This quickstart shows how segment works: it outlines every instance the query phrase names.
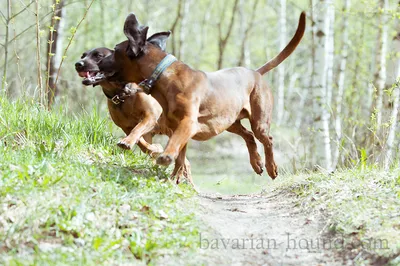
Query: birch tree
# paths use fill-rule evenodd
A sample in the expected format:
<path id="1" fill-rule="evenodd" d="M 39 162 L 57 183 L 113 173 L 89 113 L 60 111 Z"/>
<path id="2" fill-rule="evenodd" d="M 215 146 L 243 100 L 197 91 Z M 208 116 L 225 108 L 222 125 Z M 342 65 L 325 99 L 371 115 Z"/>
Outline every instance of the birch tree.
<path id="1" fill-rule="evenodd" d="M 277 70 L 278 74 L 278 88 L 277 111 L 277 123 L 279 126 L 282 122 L 284 116 L 285 108 L 284 110 L 285 90 L 285 68 L 284 64 L 283 64 L 279 66 Z M 280 0 L 280 7 L 279 24 L 278 22 L 280 33 L 279 42 L 280 50 L 282 50 L 286 45 L 286 36 L 287 32 L 286 21 L 286 0 Z"/>
<path id="2" fill-rule="evenodd" d="M 7 16 L 5 19 L 5 24 L 6 28 L 5 35 L 5 41 L 4 45 L 2 45 L 4 49 L 4 57 L 5 62 L 3 71 L 2 84 L 2 90 L 6 95 L 7 77 L 7 68 L 8 54 L 8 50 L 9 32 L 9 28 L 11 20 L 11 0 L 7 0 Z"/>
<path id="3" fill-rule="evenodd" d="M 341 57 L 337 84 L 338 90 L 336 100 L 336 116 L 335 120 L 336 142 L 336 146 L 334 156 L 334 162 L 333 167 L 336 168 L 339 159 L 340 151 L 340 147 L 342 139 L 342 108 L 343 96 L 345 87 L 346 69 L 348 56 L 349 42 L 349 36 L 348 32 L 349 24 L 349 14 L 348 14 L 350 6 L 350 0 L 344 0 L 343 15 L 343 20 L 341 32 L 342 32 Z"/>
<path id="4" fill-rule="evenodd" d="M 330 115 L 328 98 L 329 94 L 327 85 L 329 68 L 330 50 L 333 46 L 332 34 L 330 33 L 332 20 L 334 13 L 333 0 L 318 0 L 318 14 L 314 13 L 317 16 L 314 22 L 315 55 L 313 65 L 312 90 L 314 102 L 313 106 L 314 112 L 314 127 L 316 132 L 315 141 L 315 161 L 330 172 L 332 165 L 332 160 L 329 123 L 330 123 Z"/>
<path id="5" fill-rule="evenodd" d="M 382 119 L 383 97 L 386 80 L 386 56 L 387 52 L 388 20 L 388 14 L 387 16 L 388 8 L 388 0 L 379 0 L 379 6 L 382 12 L 381 16 L 381 20 L 378 35 L 377 60 L 377 71 L 376 71 L 374 83 L 376 87 L 376 90 L 374 102 L 373 111 L 376 117 L 376 128 L 379 133 L 382 123 Z"/>
<path id="6" fill-rule="evenodd" d="M 43 88 L 42 83 L 41 61 L 41 51 L 40 46 L 41 48 L 40 39 L 40 29 L 39 10 L 40 8 L 38 0 L 35 0 L 35 10 L 36 24 L 35 22 L 36 28 L 36 55 L 37 75 L 37 88 L 39 92 L 39 100 L 42 105 L 44 103 L 43 94 L 44 96 L 42 89 Z"/>
<path id="7" fill-rule="evenodd" d="M 385 170 L 388 170 L 393 159 L 393 153 L 395 142 L 396 131 L 398 124 L 398 119 L 400 96 L 400 22 L 397 18 L 396 25 L 398 30 L 397 34 L 393 40 L 393 51 L 397 59 L 396 83 L 393 87 L 393 94 L 392 92 L 393 100 L 393 105 L 390 118 L 390 124 L 388 137 L 386 143 L 386 152 L 385 156 L 384 165 Z M 398 6 L 400 9 L 400 0 Z"/>

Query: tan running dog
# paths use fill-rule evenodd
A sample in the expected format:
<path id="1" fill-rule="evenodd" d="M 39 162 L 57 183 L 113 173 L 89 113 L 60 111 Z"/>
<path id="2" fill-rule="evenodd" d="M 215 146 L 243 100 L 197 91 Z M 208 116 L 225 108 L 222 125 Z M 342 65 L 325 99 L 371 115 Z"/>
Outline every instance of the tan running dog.
<path id="1" fill-rule="evenodd" d="M 253 134 L 242 127 L 240 120 L 248 117 L 255 136 L 264 146 L 265 164 L 269 176 L 274 179 L 278 174 L 273 155 L 272 138 L 269 134 L 273 105 L 273 95 L 261 76 L 277 66 L 293 52 L 301 40 L 305 31 L 306 19 L 304 11 L 300 17 L 297 30 L 294 36 L 287 46 L 273 59 L 255 71 L 242 67 L 224 69 L 214 72 L 206 72 L 195 70 L 180 61 L 175 62 L 164 71 L 153 87 L 151 93 L 152 95 L 159 94 L 162 98 L 155 97 L 162 106 L 167 118 L 167 126 L 174 131 L 164 151 L 157 159 L 157 163 L 161 165 L 168 165 L 178 158 L 185 157 L 187 143 L 189 139 L 202 140 L 207 140 L 226 130 L 233 132 L 240 131 Z M 135 14 L 129 14 L 125 22 L 124 32 L 128 40 L 118 44 L 112 54 L 100 61 L 99 66 L 101 72 L 97 73 L 102 78 L 118 81 L 139 83 L 149 77 L 157 66 L 167 54 L 156 46 L 154 42 L 159 42 L 159 46 L 164 46 L 170 32 L 160 33 L 154 39 L 153 43 L 146 41 L 148 27 L 140 26 Z M 249 150 L 251 164 L 256 173 L 262 174 L 262 164 L 261 159 L 257 152 L 255 143 L 247 142 Z"/>
<path id="2" fill-rule="evenodd" d="M 166 107 L 167 103 L 163 101 L 163 97 L 156 92 L 152 96 L 145 93 L 134 83 L 130 83 L 126 84 L 118 82 L 113 82 L 106 80 L 98 80 L 95 74 L 99 71 L 98 64 L 102 59 L 112 54 L 112 50 L 104 47 L 100 47 L 86 51 L 82 55 L 81 60 L 75 63 L 75 68 L 79 75 L 84 78 L 82 83 L 87 86 L 91 85 L 95 86 L 100 85 L 105 95 L 108 99 L 108 107 L 110 115 L 114 123 L 126 133 L 126 137 L 120 140 L 117 145 L 124 149 L 132 149 L 136 142 L 142 151 L 154 157 L 159 155 L 163 150 L 160 144 L 152 144 L 152 137 L 156 134 L 171 136 L 173 131 L 166 126 L 167 122 L 161 106 L 154 96 Z M 191 175 L 190 164 L 188 160 L 184 157 L 179 157 L 176 162 L 171 177 L 177 178 L 175 182 L 179 183 L 181 176 L 187 178 L 189 182 L 193 184 Z M 248 145 L 255 144 L 254 136 L 244 131 L 233 132 L 243 137 Z M 147 40 L 152 42 L 152 36 Z M 158 47 L 163 50 L 166 47 Z"/>

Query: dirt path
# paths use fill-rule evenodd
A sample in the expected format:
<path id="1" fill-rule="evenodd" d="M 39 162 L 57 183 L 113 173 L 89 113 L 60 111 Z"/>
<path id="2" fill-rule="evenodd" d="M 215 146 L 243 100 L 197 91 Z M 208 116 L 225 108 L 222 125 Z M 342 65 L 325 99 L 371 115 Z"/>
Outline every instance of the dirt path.
<path id="1" fill-rule="evenodd" d="M 262 196 L 258 195 L 234 196 L 220 196 L 203 194 L 199 196 L 200 206 L 199 216 L 209 228 L 206 233 L 200 233 L 199 240 L 204 259 L 208 265 L 342 265 L 342 261 L 334 255 L 332 250 L 322 246 L 329 247 L 330 242 L 322 237 L 320 233 L 323 229 L 324 225 L 320 219 L 307 216 L 300 211 L 294 204 L 289 195 L 282 195 Z"/>

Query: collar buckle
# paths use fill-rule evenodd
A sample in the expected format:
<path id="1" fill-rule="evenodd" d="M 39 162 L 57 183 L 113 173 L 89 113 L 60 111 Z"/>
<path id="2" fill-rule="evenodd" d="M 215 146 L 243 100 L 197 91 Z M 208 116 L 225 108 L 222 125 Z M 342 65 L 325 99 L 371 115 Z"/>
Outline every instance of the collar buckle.
<path id="1" fill-rule="evenodd" d="M 152 79 L 145 79 L 145 80 L 139 83 L 138 86 L 142 88 L 145 93 L 150 94 L 151 89 L 154 83 L 154 80 Z"/>
<path id="2" fill-rule="evenodd" d="M 111 98 L 111 101 L 116 105 L 118 105 L 124 102 L 124 100 L 120 98 L 118 94 L 116 95 L 115 96 Z"/>

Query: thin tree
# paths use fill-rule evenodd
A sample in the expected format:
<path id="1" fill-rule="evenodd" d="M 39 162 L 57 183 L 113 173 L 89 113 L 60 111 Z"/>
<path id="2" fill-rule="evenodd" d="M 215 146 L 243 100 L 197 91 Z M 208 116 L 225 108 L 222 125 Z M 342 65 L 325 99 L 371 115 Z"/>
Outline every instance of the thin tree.
<path id="1" fill-rule="evenodd" d="M 349 16 L 350 0 L 345 0 L 343 10 L 343 19 L 341 32 L 342 32 L 341 57 L 337 84 L 338 90 L 336 100 L 336 115 L 335 120 L 336 142 L 336 148 L 335 148 L 333 168 L 336 168 L 339 160 L 340 151 L 340 147 L 342 139 L 342 117 L 343 97 L 345 85 L 346 73 L 346 69 L 348 56 L 349 42 L 349 36 L 348 32 L 349 24 Z"/>
<path id="2" fill-rule="evenodd" d="M 394 84 L 393 93 L 393 105 L 391 115 L 389 131 L 388 137 L 386 143 L 386 153 L 385 157 L 384 166 L 385 170 L 388 170 L 392 161 L 394 147 L 395 145 L 395 136 L 398 123 L 398 119 L 397 119 L 399 111 L 400 86 L 400 60 L 399 58 L 398 63 L 397 80 L 395 86 Z"/>
<path id="3" fill-rule="evenodd" d="M 332 17 L 334 16 L 333 1 L 331 0 L 319 0 L 319 7 L 321 11 L 319 12 L 315 21 L 314 40 L 315 38 L 315 55 L 313 65 L 313 73 L 314 77 L 312 79 L 313 84 L 312 89 L 314 102 L 313 106 L 314 112 L 314 120 L 316 135 L 315 151 L 316 153 L 316 162 L 326 169 L 331 170 L 332 160 L 329 125 L 330 123 L 330 117 L 328 97 L 328 87 L 327 89 L 329 65 L 327 61 L 330 57 L 330 48 L 333 44 L 332 34 L 330 34 Z"/>
<path id="4" fill-rule="evenodd" d="M 87 7 L 86 8 L 82 17 L 79 21 L 76 26 L 72 32 L 72 34 L 69 38 L 68 44 L 67 45 L 63 52 L 59 66 L 57 72 L 56 78 L 54 84 L 56 86 L 58 82 L 60 76 L 60 72 L 67 53 L 71 44 L 74 39 L 75 35 L 81 24 L 85 19 L 91 7 L 95 0 L 91 0 Z"/>
<path id="5" fill-rule="evenodd" d="M 9 27 L 11 19 L 11 0 L 7 0 L 7 16 L 5 19 L 6 28 L 5 37 L 5 42 L 3 46 L 4 48 L 4 53 L 5 63 L 3 71 L 2 84 L 2 90 L 5 96 L 7 93 L 7 68 L 8 52 L 9 32 Z"/>
<path id="6" fill-rule="evenodd" d="M 39 102 L 44 105 L 44 100 L 43 98 L 44 94 L 42 90 L 43 88 L 42 83 L 41 64 L 41 58 L 40 39 L 40 30 L 39 11 L 39 5 L 38 0 L 35 1 L 36 6 L 36 10 L 35 14 L 36 20 L 36 55 L 37 75 L 37 88 L 39 92 Z"/>
<path id="7" fill-rule="evenodd" d="M 285 65 L 283 64 L 279 66 L 277 70 L 278 74 L 278 88 L 277 111 L 277 124 L 279 125 L 284 121 L 282 121 L 284 116 L 285 108 L 284 110 L 285 94 Z M 287 32 L 286 21 L 286 0 L 280 0 L 280 9 L 279 24 L 278 22 L 280 34 L 279 37 L 279 47 L 281 51 L 286 45 L 286 36 Z"/>
<path id="8" fill-rule="evenodd" d="M 62 0 L 54 0 L 52 8 L 54 9 L 50 28 L 48 38 L 47 63 L 47 82 L 46 87 L 47 105 L 49 110 L 53 104 L 55 96 L 57 95 L 57 87 L 55 84 L 56 75 L 58 71 L 58 67 L 60 63 L 61 55 L 61 43 L 62 37 L 61 37 L 63 13 L 64 1 Z"/>
<path id="9" fill-rule="evenodd" d="M 181 14 L 181 19 L 179 37 L 179 48 L 177 56 L 182 60 L 184 60 L 185 53 L 185 49 L 186 33 L 187 27 L 188 15 L 190 11 L 190 7 L 192 3 L 192 0 L 186 0 Z"/>
<path id="10" fill-rule="evenodd" d="M 259 1 L 260 0 L 254 0 L 252 7 L 252 11 L 251 12 L 249 21 L 246 20 L 246 15 L 245 17 L 246 12 L 244 9 L 244 1 L 242 0 L 240 2 L 239 13 L 241 20 L 240 24 L 241 28 L 241 41 L 240 56 L 237 65 L 240 66 L 249 66 L 250 64 L 250 57 L 248 53 L 248 39 L 251 29 L 253 28 L 256 16 L 256 12 Z"/>
<path id="11" fill-rule="evenodd" d="M 227 43 L 231 35 L 236 16 L 238 3 L 238 0 L 235 0 L 232 10 L 232 14 L 231 17 L 226 34 L 222 34 L 222 24 L 224 20 L 225 16 L 226 10 L 227 9 L 223 8 L 221 16 L 221 20 L 219 21 L 217 25 L 218 31 L 218 41 L 219 55 L 217 65 L 218 69 L 221 69 L 223 64 L 224 55 Z M 228 6 L 225 4 L 228 2 L 225 2 L 224 7 Z"/>
<path id="12" fill-rule="evenodd" d="M 388 14 L 387 16 L 388 8 L 388 0 L 379 0 L 379 6 L 382 13 L 380 19 L 380 25 L 378 33 L 377 63 L 377 70 L 375 74 L 375 78 L 374 83 L 376 87 L 375 97 L 374 99 L 372 111 L 375 113 L 376 119 L 376 124 L 377 134 L 379 138 L 379 133 L 382 123 L 383 96 L 384 92 L 387 75 L 386 70 L 387 43 L 388 39 Z"/>
<path id="13" fill-rule="evenodd" d="M 200 34 L 197 34 L 198 42 L 200 45 L 199 52 L 201 53 L 204 51 L 205 45 L 207 41 L 207 27 L 208 23 L 207 23 L 210 19 L 212 10 L 214 5 L 215 5 L 216 1 L 210 0 L 204 4 L 209 7 L 205 9 L 203 18 L 202 20 Z M 198 65 L 202 57 L 198 56 L 196 56 L 195 59 L 195 65 Z"/>
<path id="14" fill-rule="evenodd" d="M 178 24 L 182 17 L 182 12 L 183 0 L 179 0 L 178 2 L 177 9 L 177 13 L 174 21 L 170 29 L 172 32 L 171 40 L 172 46 L 172 54 L 175 54 L 176 56 L 177 51 L 176 44 L 176 40 L 175 29 L 176 29 Z"/>
<path id="15" fill-rule="evenodd" d="M 390 118 L 390 124 L 388 137 L 386 143 L 386 152 L 385 156 L 384 165 L 385 170 L 388 170 L 393 159 L 393 152 L 395 145 L 395 141 L 396 131 L 398 124 L 398 118 L 400 102 L 400 57 L 398 53 L 400 53 L 400 21 L 398 18 L 396 21 L 397 30 L 397 34 L 393 40 L 394 51 L 397 55 L 397 69 L 396 82 L 393 88 L 393 105 Z M 400 0 L 398 4 L 398 10 L 400 7 Z"/>

